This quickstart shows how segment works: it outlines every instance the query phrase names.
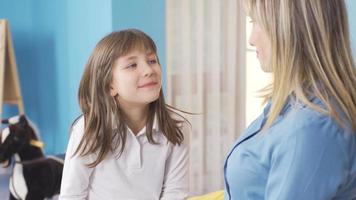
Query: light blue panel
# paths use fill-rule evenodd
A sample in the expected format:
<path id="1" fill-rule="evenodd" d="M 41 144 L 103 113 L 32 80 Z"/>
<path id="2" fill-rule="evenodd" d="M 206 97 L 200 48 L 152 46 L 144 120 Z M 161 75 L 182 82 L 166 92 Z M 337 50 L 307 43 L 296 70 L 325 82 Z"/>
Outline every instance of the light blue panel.
<path id="1" fill-rule="evenodd" d="M 166 84 L 166 57 L 165 50 L 166 46 L 165 27 L 165 0 L 129 0 L 131 1 L 123 0 L 113 0 L 112 8 L 113 22 L 113 30 L 120 30 L 130 28 L 135 28 L 139 29 L 143 31 L 153 38 L 157 46 L 158 50 L 158 54 L 162 66 L 163 82 L 163 87 L 165 92 Z"/>
<path id="2" fill-rule="evenodd" d="M 56 142 L 54 150 L 56 152 L 60 152 L 64 150 L 66 146 L 68 138 L 68 131 L 72 122 L 80 113 L 77 97 L 77 93 L 80 79 L 86 62 L 91 52 L 98 40 L 108 33 L 112 31 L 111 0 L 77 0 L 75 1 L 67 0 L 66 11 L 67 16 L 66 27 L 67 35 L 65 48 L 60 50 L 65 50 L 66 56 L 62 58 L 66 59 L 66 65 L 57 69 L 58 88 L 59 94 L 58 98 L 59 100 L 58 108 L 59 112 L 59 130 L 61 134 L 58 134 L 54 139 Z"/>
<path id="3" fill-rule="evenodd" d="M 56 0 L 51 1 L 41 0 L 33 0 L 32 2 L 34 27 L 32 31 L 34 35 L 33 41 L 34 45 L 33 49 L 34 53 L 34 64 L 36 65 L 37 77 L 39 84 L 35 87 L 30 87 L 26 89 L 30 91 L 38 90 L 38 105 L 36 108 L 39 118 L 37 125 L 41 133 L 42 138 L 45 143 L 45 149 L 48 154 L 63 152 L 66 141 L 66 135 L 68 135 L 68 131 L 63 131 L 62 126 L 64 126 L 60 117 L 62 112 L 66 112 L 60 106 L 66 95 L 59 89 L 63 86 L 67 86 L 67 81 L 58 78 L 58 74 L 61 73 L 67 74 L 69 70 L 68 62 L 67 41 L 67 5 L 66 1 Z M 60 150 L 56 151 L 56 147 L 62 147 Z"/>
<path id="4" fill-rule="evenodd" d="M 348 12 L 350 28 L 351 35 L 350 33 L 352 45 L 354 58 L 356 58 L 356 19 L 356 1 L 354 0 L 347 0 L 348 8 Z"/>

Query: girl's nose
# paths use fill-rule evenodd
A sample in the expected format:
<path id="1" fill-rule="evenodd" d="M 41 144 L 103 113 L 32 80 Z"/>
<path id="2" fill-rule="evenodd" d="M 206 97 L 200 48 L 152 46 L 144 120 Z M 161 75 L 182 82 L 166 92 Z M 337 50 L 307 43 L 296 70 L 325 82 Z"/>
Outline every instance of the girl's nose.
<path id="1" fill-rule="evenodd" d="M 145 63 L 142 65 L 142 72 L 143 76 L 151 76 L 153 73 L 152 65 L 151 67 L 149 64 Z"/>

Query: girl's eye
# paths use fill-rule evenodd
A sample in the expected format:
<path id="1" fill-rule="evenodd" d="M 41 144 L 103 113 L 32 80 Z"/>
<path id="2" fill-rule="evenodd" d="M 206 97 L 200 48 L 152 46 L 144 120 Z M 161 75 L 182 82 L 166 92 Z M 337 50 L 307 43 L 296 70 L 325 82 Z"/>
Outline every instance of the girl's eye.
<path id="1" fill-rule="evenodd" d="M 130 64 L 125 68 L 133 68 L 137 67 L 137 64 L 135 63 L 131 64 Z"/>
<path id="2" fill-rule="evenodd" d="M 157 62 L 157 60 L 156 59 L 152 59 L 147 62 L 150 64 L 156 64 Z"/>

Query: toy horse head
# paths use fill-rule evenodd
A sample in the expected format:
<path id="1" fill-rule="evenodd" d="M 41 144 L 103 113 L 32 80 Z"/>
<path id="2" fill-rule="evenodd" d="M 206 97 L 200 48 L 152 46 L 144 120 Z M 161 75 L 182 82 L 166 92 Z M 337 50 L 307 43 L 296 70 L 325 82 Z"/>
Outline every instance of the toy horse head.
<path id="1" fill-rule="evenodd" d="M 0 136 L 0 163 L 7 163 L 7 167 L 9 165 L 9 161 L 13 155 L 18 154 L 20 159 L 19 161 L 31 160 L 37 158 L 45 156 L 42 151 L 43 143 L 39 141 L 34 128 L 30 125 L 28 121 L 24 115 L 22 115 L 3 120 L 2 121 L 3 124 L 9 124 L 8 127 L 4 128 Z"/>

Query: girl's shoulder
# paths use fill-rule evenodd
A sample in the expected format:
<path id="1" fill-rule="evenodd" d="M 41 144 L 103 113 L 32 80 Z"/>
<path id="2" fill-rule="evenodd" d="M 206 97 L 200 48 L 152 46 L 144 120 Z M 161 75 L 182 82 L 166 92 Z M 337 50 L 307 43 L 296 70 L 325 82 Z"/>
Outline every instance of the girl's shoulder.
<path id="1" fill-rule="evenodd" d="M 85 129 L 84 124 L 85 124 L 84 121 L 84 115 L 80 115 L 80 116 L 76 118 L 73 122 L 71 126 L 71 130 L 70 131 L 71 137 L 75 136 L 76 137 L 80 137 L 82 136 L 84 132 L 84 127 Z"/>

